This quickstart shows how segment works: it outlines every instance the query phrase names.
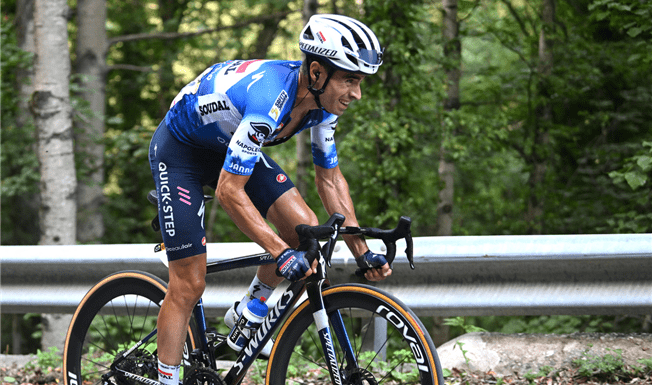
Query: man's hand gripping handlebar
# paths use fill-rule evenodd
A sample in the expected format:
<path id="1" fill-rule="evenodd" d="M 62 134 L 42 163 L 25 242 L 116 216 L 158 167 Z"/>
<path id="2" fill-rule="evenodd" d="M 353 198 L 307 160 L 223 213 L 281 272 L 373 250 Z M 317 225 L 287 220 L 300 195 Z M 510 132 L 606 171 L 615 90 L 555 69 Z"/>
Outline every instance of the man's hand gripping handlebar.
<path id="1" fill-rule="evenodd" d="M 405 216 L 401 216 L 395 229 L 385 230 L 377 228 L 363 227 L 342 227 L 345 217 L 338 213 L 334 213 L 325 224 L 316 226 L 299 225 L 295 228 L 299 236 L 300 245 L 296 250 L 314 250 L 319 240 L 326 240 L 326 242 L 321 248 L 322 255 L 329 268 L 331 265 L 331 259 L 338 236 L 346 234 L 353 235 L 361 235 L 382 240 L 386 247 L 387 252 L 385 258 L 390 265 L 390 267 L 396 256 L 396 240 L 405 239 L 406 243 L 405 253 L 409 262 L 411 268 L 415 269 L 413 261 L 413 243 L 411 233 L 411 218 Z M 363 276 L 369 268 L 365 266 L 357 269 L 355 274 L 359 276 Z M 310 253 L 309 263 L 312 264 L 312 260 L 318 256 L 314 253 Z"/>

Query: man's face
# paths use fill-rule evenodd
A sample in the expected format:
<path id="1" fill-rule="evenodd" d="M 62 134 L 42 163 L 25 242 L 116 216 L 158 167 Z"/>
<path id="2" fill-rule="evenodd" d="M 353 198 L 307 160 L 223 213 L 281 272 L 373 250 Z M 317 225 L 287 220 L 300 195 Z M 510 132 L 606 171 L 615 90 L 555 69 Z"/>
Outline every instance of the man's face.
<path id="1" fill-rule="evenodd" d="M 365 76 L 337 70 L 333 75 L 326 87 L 325 91 L 320 97 L 321 104 L 328 112 L 339 116 L 343 114 L 353 100 L 359 100 L 361 97 L 361 90 L 360 85 Z"/>

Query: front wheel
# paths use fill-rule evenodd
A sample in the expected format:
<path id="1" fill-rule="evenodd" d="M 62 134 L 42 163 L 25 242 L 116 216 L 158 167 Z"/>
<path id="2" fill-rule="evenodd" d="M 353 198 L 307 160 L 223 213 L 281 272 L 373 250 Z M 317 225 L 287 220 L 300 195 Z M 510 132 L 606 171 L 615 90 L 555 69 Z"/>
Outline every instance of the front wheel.
<path id="1" fill-rule="evenodd" d="M 366 285 L 345 284 L 328 288 L 322 292 L 325 308 L 330 320 L 331 331 L 338 312 L 345 325 L 348 342 L 334 337 L 335 351 L 342 375 L 342 385 L 360 384 L 413 384 L 444 385 L 440 363 L 432 340 L 416 315 L 399 300 L 390 294 Z M 267 367 L 266 385 L 279 385 L 312 382 L 330 381 L 329 371 L 325 364 L 324 354 L 311 312 L 310 304 L 306 300 L 293 311 L 279 332 Z M 342 349 L 347 343 L 352 346 L 358 366 L 348 365 Z"/>
<path id="2" fill-rule="evenodd" d="M 165 282 L 155 276 L 148 273 L 132 271 L 125 271 L 110 275 L 94 286 L 84 297 L 76 310 L 67 333 L 64 351 L 63 372 L 65 385 L 76 385 L 101 383 L 124 384 L 136 383 L 117 372 L 112 372 L 110 366 L 138 342 L 153 334 L 148 341 L 134 350 L 116 366 L 120 369 L 144 377 L 158 380 L 157 346 L 155 333 L 157 317 L 167 289 Z M 199 339 L 194 326 L 189 326 L 188 333 L 184 347 L 183 366 L 190 366 L 190 354 Z"/>

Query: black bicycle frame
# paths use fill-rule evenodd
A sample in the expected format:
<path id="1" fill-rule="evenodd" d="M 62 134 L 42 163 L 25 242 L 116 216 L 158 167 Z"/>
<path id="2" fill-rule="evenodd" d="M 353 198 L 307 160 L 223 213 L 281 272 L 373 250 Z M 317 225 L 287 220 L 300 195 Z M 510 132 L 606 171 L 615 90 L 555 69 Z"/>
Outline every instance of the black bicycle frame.
<path id="1" fill-rule="evenodd" d="M 312 310 L 319 330 L 323 349 L 332 380 L 336 384 L 342 384 L 338 362 L 335 355 L 334 346 L 321 294 L 322 289 L 329 286 L 324 259 L 320 257 L 316 275 L 312 275 L 305 280 L 291 283 L 265 318 L 256 332 L 242 350 L 232 367 L 223 379 L 228 384 L 239 384 L 262 349 L 294 308 L 301 296 L 306 289 Z M 352 348 L 349 342 L 341 316 L 337 313 L 331 320 L 333 324 L 341 346 L 344 350 L 349 364 L 356 362 L 349 360 L 354 357 Z M 273 263 L 274 259 L 268 254 L 261 254 L 255 256 L 245 257 L 230 261 L 242 268 L 242 263 L 263 264 Z M 234 267 L 227 267 L 227 263 L 222 264 L 218 262 L 211 265 L 208 270 L 212 272 L 225 270 Z"/>
<path id="2" fill-rule="evenodd" d="M 335 347 L 329 324 L 332 325 L 348 368 L 353 369 L 357 367 L 357 362 L 340 312 L 327 315 L 321 291 L 330 285 L 327 278 L 326 265 L 330 266 L 330 261 L 338 234 L 369 235 L 383 240 L 387 248 L 387 260 L 391 265 L 396 251 L 396 240 L 405 238 L 407 247 L 406 255 L 412 269 L 414 270 L 412 240 L 410 230 L 411 218 L 401 217 L 395 230 L 382 230 L 374 228 L 342 227 L 344 216 L 336 213 L 322 226 L 310 226 L 300 225 L 296 228 L 301 244 L 300 249 L 312 240 L 319 250 L 316 256 L 319 260 L 317 272 L 304 280 L 292 282 L 263 321 L 257 331 L 243 348 L 231 369 L 227 373 L 224 379 L 227 385 L 239 384 L 262 349 L 294 308 L 302 293 L 306 290 L 314 319 L 321 341 L 327 368 L 334 384 L 342 384 L 342 376 L 335 352 Z M 268 253 L 262 253 L 221 261 L 207 263 L 207 274 L 241 268 L 276 263 L 275 259 Z M 215 357 L 208 341 L 205 315 L 201 298 L 193 310 L 200 337 L 199 346 L 192 354 L 202 354 L 194 358 L 200 359 L 209 367 L 215 368 Z M 114 362 L 111 367 L 113 372 L 118 371 L 141 383 L 149 385 L 160 385 L 157 381 L 126 372 L 117 368 L 117 364 L 136 348 L 143 345 L 157 333 L 156 329 Z M 327 239 L 326 243 L 320 247 L 317 241 L 321 239 Z M 365 274 L 363 269 L 355 274 Z"/>
<path id="3" fill-rule="evenodd" d="M 326 361 L 333 383 L 342 384 L 339 367 L 335 353 L 334 345 L 321 295 L 322 289 L 329 286 L 324 261 L 321 257 L 316 273 L 305 280 L 291 283 L 265 318 L 257 331 L 243 348 L 235 362 L 224 378 L 226 384 L 238 384 L 242 380 L 262 349 L 294 308 L 302 294 L 306 289 L 318 328 Z M 275 263 L 274 259 L 268 252 L 222 261 L 207 263 L 207 274 L 247 267 Z M 201 298 L 193 310 L 200 339 L 198 348 L 192 354 L 202 354 L 198 358 L 208 365 L 214 367 L 215 359 L 207 337 L 206 319 Z M 355 365 L 355 358 L 341 316 L 336 312 L 330 319 L 341 347 L 345 350 L 345 355 L 348 365 Z M 155 385 L 159 382 L 144 377 L 129 373 L 117 368 L 118 364 L 134 349 L 144 344 L 156 335 L 157 330 L 155 329 L 112 364 L 113 371 L 117 371 L 128 377 L 144 384 Z"/>

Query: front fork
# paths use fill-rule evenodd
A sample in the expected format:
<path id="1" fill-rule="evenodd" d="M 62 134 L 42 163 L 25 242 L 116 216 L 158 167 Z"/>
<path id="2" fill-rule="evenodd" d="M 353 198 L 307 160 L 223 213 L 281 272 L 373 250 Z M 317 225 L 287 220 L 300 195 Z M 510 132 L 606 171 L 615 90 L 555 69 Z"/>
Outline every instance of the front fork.
<path id="1" fill-rule="evenodd" d="M 339 311 L 334 311 L 331 315 L 327 314 L 324 304 L 322 294 L 322 286 L 326 284 L 324 279 L 306 283 L 306 291 L 310 302 L 313 315 L 322 346 L 326 363 L 330 373 L 332 384 L 342 384 L 342 373 L 340 369 L 345 367 L 350 370 L 357 367 L 357 362 L 343 320 Z M 340 348 L 344 357 L 340 358 L 346 362 L 346 366 L 338 364 L 337 354 L 331 331 L 331 326 L 335 334 Z"/>

